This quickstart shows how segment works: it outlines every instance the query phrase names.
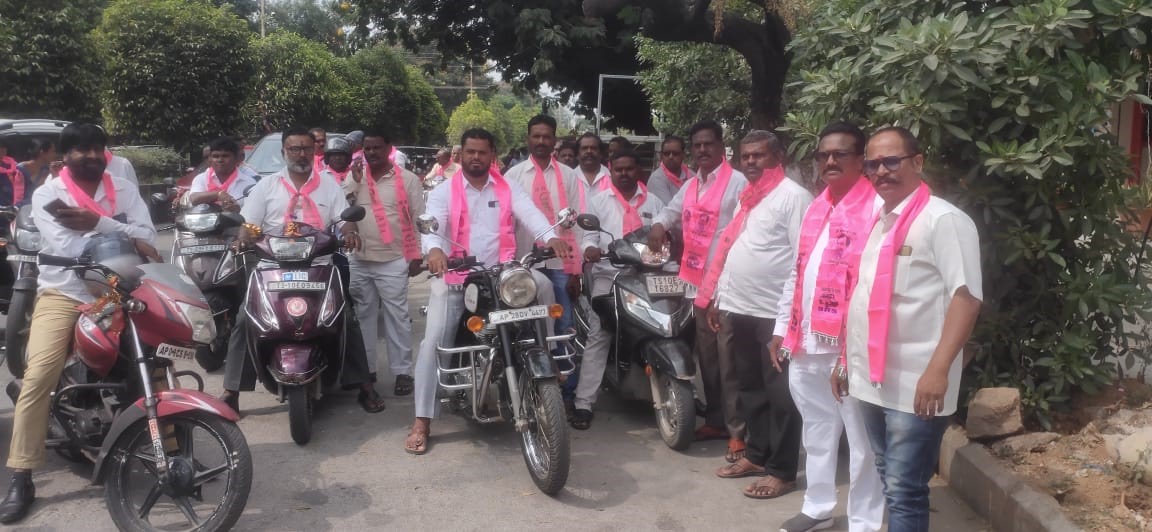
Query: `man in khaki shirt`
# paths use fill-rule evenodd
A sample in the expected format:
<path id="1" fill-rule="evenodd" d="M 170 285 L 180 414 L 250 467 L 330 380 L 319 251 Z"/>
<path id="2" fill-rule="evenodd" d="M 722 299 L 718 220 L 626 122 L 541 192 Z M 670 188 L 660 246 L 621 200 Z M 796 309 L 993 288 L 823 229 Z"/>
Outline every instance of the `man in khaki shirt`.
<path id="1" fill-rule="evenodd" d="M 394 394 L 407 395 L 413 391 L 412 366 L 412 333 L 408 302 L 408 276 L 418 273 L 421 262 L 420 240 L 414 226 L 414 219 L 425 210 L 420 178 L 411 172 L 393 164 L 389 157 L 392 147 L 390 138 L 386 134 L 366 130 L 363 142 L 363 161 L 352 164 L 351 178 L 341 184 L 351 204 L 364 206 L 368 215 L 358 224 L 363 247 L 350 257 L 350 291 L 360 322 L 368 357 L 369 371 L 375 376 L 377 364 L 376 347 L 382 335 L 386 341 L 390 369 L 396 379 Z"/>

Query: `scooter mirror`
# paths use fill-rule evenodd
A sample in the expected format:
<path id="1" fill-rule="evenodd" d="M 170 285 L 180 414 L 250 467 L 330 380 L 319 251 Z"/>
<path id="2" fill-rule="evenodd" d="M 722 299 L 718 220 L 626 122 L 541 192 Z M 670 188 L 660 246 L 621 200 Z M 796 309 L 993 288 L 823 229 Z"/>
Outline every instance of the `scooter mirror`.
<path id="1" fill-rule="evenodd" d="M 576 210 L 570 207 L 566 207 L 558 213 L 558 221 L 560 226 L 566 229 L 571 228 L 576 222 L 577 214 Z"/>
<path id="2" fill-rule="evenodd" d="M 340 214 L 340 219 L 346 222 L 358 222 L 364 219 L 366 212 L 365 208 L 361 206 L 354 206 L 346 209 Z"/>
<path id="3" fill-rule="evenodd" d="M 439 227 L 438 220 L 432 215 L 426 213 L 418 216 L 416 221 L 418 230 L 421 234 L 431 234 L 437 231 Z"/>
<path id="4" fill-rule="evenodd" d="M 577 225 L 582 229 L 586 231 L 597 232 L 601 230 L 600 222 L 597 216 L 592 214 L 582 214 L 577 217 Z"/>
<path id="5" fill-rule="evenodd" d="M 158 192 L 152 194 L 151 198 L 154 204 L 163 204 L 168 202 L 169 195 L 165 193 Z"/>

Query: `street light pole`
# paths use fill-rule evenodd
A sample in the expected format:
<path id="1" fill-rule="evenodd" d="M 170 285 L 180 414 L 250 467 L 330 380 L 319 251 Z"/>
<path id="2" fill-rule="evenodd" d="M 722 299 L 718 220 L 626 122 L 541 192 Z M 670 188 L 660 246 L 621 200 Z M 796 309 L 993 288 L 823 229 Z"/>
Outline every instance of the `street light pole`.
<path id="1" fill-rule="evenodd" d="M 265 36 L 265 8 L 266 0 L 259 0 L 259 5 L 260 33 L 262 40 Z"/>

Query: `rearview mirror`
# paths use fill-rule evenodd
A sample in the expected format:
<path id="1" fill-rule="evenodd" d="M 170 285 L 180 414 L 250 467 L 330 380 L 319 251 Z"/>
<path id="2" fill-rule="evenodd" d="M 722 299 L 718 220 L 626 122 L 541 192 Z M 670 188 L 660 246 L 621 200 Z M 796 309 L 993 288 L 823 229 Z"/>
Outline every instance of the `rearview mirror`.
<path id="1" fill-rule="evenodd" d="M 577 225 L 582 229 L 586 231 L 597 232 L 601 230 L 600 221 L 596 215 L 588 214 L 582 214 L 577 217 Z"/>
<path id="2" fill-rule="evenodd" d="M 346 209 L 340 214 L 340 219 L 346 222 L 358 222 L 364 219 L 366 212 L 365 208 L 361 206 L 354 206 Z"/>
<path id="3" fill-rule="evenodd" d="M 151 198 L 154 204 L 163 204 L 168 202 L 169 195 L 165 193 L 158 192 L 152 194 Z"/>
<path id="4" fill-rule="evenodd" d="M 426 235 L 434 233 L 438 230 L 439 226 L 438 221 L 434 216 L 425 213 L 418 216 L 416 222 L 419 233 Z"/>

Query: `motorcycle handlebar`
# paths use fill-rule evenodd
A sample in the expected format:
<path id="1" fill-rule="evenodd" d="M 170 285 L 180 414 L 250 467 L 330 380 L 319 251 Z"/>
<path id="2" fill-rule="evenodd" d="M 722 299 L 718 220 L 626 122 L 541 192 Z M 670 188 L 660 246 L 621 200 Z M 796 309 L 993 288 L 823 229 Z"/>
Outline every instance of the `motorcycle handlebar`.
<path id="1" fill-rule="evenodd" d="M 474 256 L 467 256 L 463 257 L 450 257 L 447 262 L 447 270 L 458 270 L 468 268 L 470 268 L 479 264 Z M 421 271 L 428 271 L 428 265 L 425 261 L 421 266 Z"/>
<path id="2" fill-rule="evenodd" d="M 69 267 L 90 265 L 91 261 L 84 257 L 76 258 L 55 256 L 43 254 L 38 254 L 38 264 L 45 266 Z"/>

